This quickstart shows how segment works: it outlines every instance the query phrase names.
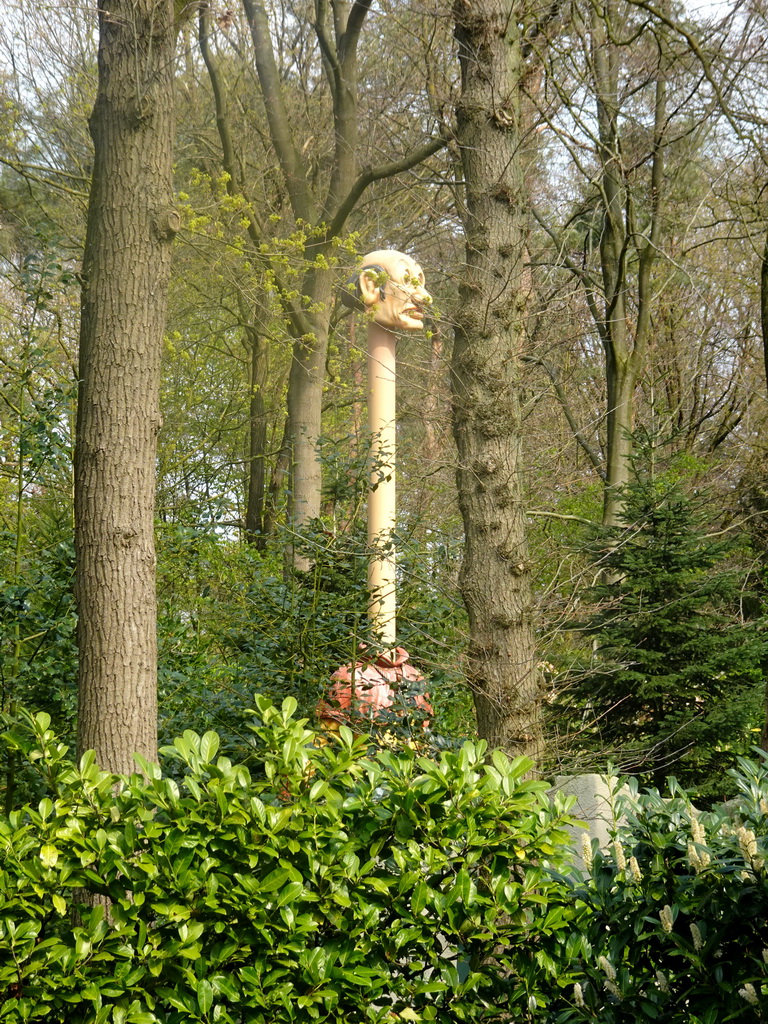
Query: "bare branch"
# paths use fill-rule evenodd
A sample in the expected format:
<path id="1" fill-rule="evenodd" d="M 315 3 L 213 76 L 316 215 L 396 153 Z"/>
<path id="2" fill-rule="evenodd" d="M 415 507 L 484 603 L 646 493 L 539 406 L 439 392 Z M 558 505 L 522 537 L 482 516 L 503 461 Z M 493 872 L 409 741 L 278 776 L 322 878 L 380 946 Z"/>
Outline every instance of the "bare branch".
<path id="1" fill-rule="evenodd" d="M 256 65 L 272 141 L 282 169 L 294 216 L 309 223 L 316 223 L 315 207 L 307 181 L 303 162 L 290 130 L 290 120 L 285 106 L 280 78 L 275 60 L 268 17 L 261 0 L 243 0 L 245 10 L 253 42 Z"/>
<path id="2" fill-rule="evenodd" d="M 450 142 L 447 137 L 439 136 L 398 160 L 366 169 L 359 176 L 350 190 L 341 202 L 324 236 L 329 240 L 341 232 L 347 219 L 365 190 L 375 181 L 393 177 L 413 168 L 444 148 Z"/>

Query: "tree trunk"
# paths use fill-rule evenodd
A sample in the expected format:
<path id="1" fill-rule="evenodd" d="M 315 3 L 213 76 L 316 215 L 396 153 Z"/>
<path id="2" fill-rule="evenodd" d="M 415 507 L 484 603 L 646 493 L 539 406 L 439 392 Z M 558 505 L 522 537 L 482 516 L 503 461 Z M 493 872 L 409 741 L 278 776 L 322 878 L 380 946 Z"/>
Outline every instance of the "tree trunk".
<path id="1" fill-rule="evenodd" d="M 421 419 L 425 435 L 424 452 L 427 464 L 435 464 L 439 461 L 441 446 L 435 425 L 441 421 L 440 410 L 440 386 L 444 378 L 442 373 L 443 351 L 443 341 L 441 329 L 436 328 L 431 338 L 427 377 L 421 410 Z"/>
<path id="2" fill-rule="evenodd" d="M 760 275 L 760 310 L 761 334 L 764 362 L 766 392 L 768 396 L 768 232 L 766 238 L 761 262 Z M 768 752 L 768 675 L 767 673 L 764 694 L 764 703 L 765 715 L 760 740 L 760 748 Z"/>
<path id="3" fill-rule="evenodd" d="M 453 425 L 459 456 L 457 480 L 465 533 L 465 551 L 460 584 L 470 624 L 469 678 L 474 694 L 479 735 L 512 754 L 537 755 L 541 732 L 533 637 L 530 581 L 521 480 L 520 348 L 527 291 L 525 264 L 526 222 L 523 152 L 520 127 L 521 9 L 509 0 L 457 0 L 454 9 L 462 77 L 457 122 L 466 192 L 464 221 L 467 262 L 460 291 L 452 367 Z"/>
<path id="4" fill-rule="evenodd" d="M 603 285 L 603 315 L 591 304 L 605 353 L 607 403 L 605 483 L 603 513 L 603 525 L 614 526 L 620 521 L 623 507 L 622 490 L 631 477 L 636 384 L 645 362 L 651 330 L 651 310 L 656 299 L 651 276 L 662 236 L 662 209 L 665 190 L 665 151 L 667 144 L 667 43 L 664 28 L 658 32 L 659 62 L 654 70 L 655 86 L 653 140 L 651 154 L 650 199 L 646 241 L 638 246 L 635 217 L 623 167 L 619 93 L 620 55 L 615 39 L 615 26 L 622 23 L 615 0 L 608 0 L 604 8 L 592 11 L 592 59 L 598 130 L 598 154 L 601 166 L 600 183 L 603 217 L 600 235 L 600 254 Z M 636 302 L 627 300 L 630 287 L 628 250 L 637 256 Z M 635 325 L 631 324 L 630 307 L 635 306 Z"/>
<path id="5" fill-rule="evenodd" d="M 333 272 L 326 268 L 311 268 L 304 277 L 302 289 L 304 295 L 312 298 L 315 311 L 307 315 L 311 332 L 294 342 L 288 389 L 288 414 L 292 455 L 290 481 L 289 523 L 292 528 L 299 528 L 318 518 L 321 512 L 322 470 L 318 455 L 318 442 L 322 432 L 322 405 L 331 311 L 333 302 Z M 297 570 L 308 571 L 311 562 L 289 545 L 288 559 Z"/>
<path id="6" fill-rule="evenodd" d="M 623 489 L 629 481 L 631 476 L 632 434 L 634 419 L 634 394 L 636 383 L 636 373 L 633 359 L 616 359 L 614 345 L 605 345 L 607 397 L 605 482 L 603 501 L 603 525 L 614 526 L 619 523 L 624 505 Z"/>
<path id="7" fill-rule="evenodd" d="M 156 621 L 154 515 L 156 439 L 160 425 L 159 396 L 160 361 L 173 237 L 180 221 L 172 205 L 173 82 L 175 33 L 173 0 L 119 0 L 99 8 L 98 94 L 90 122 L 95 151 L 83 269 L 75 486 L 79 663 L 78 750 L 95 749 L 99 763 L 108 771 L 132 771 L 134 751 L 153 761 L 157 756 L 156 689 Z"/>
<path id="8" fill-rule="evenodd" d="M 291 454 L 290 437 L 290 426 L 288 418 L 286 417 L 280 446 L 274 463 L 267 493 L 265 499 L 263 521 L 263 529 L 265 536 L 270 536 L 274 530 L 278 512 L 278 507 L 281 495 L 290 471 L 290 458 Z"/>
<path id="9" fill-rule="evenodd" d="M 264 398 L 264 390 L 267 380 L 268 363 L 266 346 L 260 333 L 251 327 L 248 331 L 250 346 L 250 392 L 249 425 L 249 452 L 247 482 L 247 498 L 245 522 L 245 540 L 261 551 L 265 550 L 267 534 L 264 527 L 264 517 L 266 494 L 266 462 L 267 420 Z"/>
<path id="10" fill-rule="evenodd" d="M 620 156 L 618 87 L 619 71 L 618 47 L 609 37 L 605 18 L 616 17 L 612 1 L 604 12 L 592 10 L 592 58 L 598 129 L 598 155 L 601 167 L 600 184 L 603 214 L 599 245 L 603 285 L 603 316 L 597 323 L 605 354 L 606 390 L 607 397 L 605 481 L 603 519 L 604 525 L 614 525 L 620 515 L 622 504 L 620 490 L 629 477 L 635 377 L 627 323 L 626 232 L 624 221 L 626 195 Z"/>
<path id="11" fill-rule="evenodd" d="M 328 333 L 328 325 L 319 323 L 320 317 L 315 317 L 316 324 L 314 333 L 294 343 L 288 390 L 288 419 L 290 426 L 291 453 L 290 492 L 290 524 L 293 529 L 304 526 L 320 515 L 322 478 L 317 446 L 322 430 L 322 403 Z M 296 553 L 290 544 L 289 560 L 295 568 L 305 571 L 309 569 L 310 563 L 306 558 Z"/>

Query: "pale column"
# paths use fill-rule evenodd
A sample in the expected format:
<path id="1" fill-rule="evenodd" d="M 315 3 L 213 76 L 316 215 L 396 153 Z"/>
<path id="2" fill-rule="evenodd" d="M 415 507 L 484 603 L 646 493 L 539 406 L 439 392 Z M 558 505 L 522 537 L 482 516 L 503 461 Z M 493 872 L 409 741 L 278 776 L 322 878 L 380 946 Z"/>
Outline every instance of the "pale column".
<path id="1" fill-rule="evenodd" d="M 419 331 L 423 328 L 425 312 L 432 300 L 425 286 L 423 270 L 413 258 L 397 250 L 376 250 L 363 257 L 362 265 L 342 292 L 342 300 L 354 310 L 369 313 L 368 340 L 368 413 L 372 444 L 371 454 L 372 464 L 368 510 L 369 570 L 369 620 L 386 651 L 396 646 L 396 565 L 394 543 L 396 508 L 395 460 L 396 442 L 396 378 L 395 355 L 396 333 Z"/>
<path id="2" fill-rule="evenodd" d="M 369 601 L 368 612 L 370 622 L 378 633 L 385 649 L 394 648 L 396 637 L 396 565 L 394 539 L 396 520 L 396 488 L 395 465 L 396 441 L 396 337 L 389 329 L 372 320 L 368 328 L 368 416 L 371 435 L 371 471 L 368 513 L 368 540 L 371 553 L 368 568 Z"/>

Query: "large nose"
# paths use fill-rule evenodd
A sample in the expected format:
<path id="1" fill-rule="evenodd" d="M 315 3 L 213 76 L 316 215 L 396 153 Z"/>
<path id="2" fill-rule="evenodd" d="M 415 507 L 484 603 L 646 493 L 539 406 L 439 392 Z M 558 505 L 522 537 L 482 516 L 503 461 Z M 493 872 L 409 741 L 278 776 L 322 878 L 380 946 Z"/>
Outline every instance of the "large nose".
<path id="1" fill-rule="evenodd" d="M 426 289 L 424 285 L 417 281 L 413 285 L 413 297 L 417 303 L 424 305 L 428 305 L 432 303 L 432 296 Z"/>

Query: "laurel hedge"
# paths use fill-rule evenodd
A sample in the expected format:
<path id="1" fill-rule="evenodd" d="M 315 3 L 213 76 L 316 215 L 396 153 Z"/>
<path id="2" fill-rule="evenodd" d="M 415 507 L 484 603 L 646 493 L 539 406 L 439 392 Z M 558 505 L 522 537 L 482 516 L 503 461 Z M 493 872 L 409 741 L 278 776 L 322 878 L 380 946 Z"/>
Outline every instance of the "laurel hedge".
<path id="1" fill-rule="evenodd" d="M 587 870 L 576 871 L 568 844 L 569 806 L 547 796 L 546 783 L 530 779 L 531 763 L 469 743 L 434 760 L 411 749 L 375 751 L 345 728 L 329 743 L 295 717 L 296 703 L 289 697 L 279 709 L 259 698 L 253 730 L 258 776 L 218 755 L 218 736 L 186 732 L 163 754 L 170 771 L 145 763 L 128 779 L 102 772 L 89 754 L 75 765 L 52 733 L 47 715 L 21 715 L 4 737 L 4 744 L 36 768 L 45 797 L 0 819 L 0 1022 L 42 1021 L 65 1024 L 294 1024 L 421 1021 L 448 1024 L 511 1022 L 630 1024 L 752 1024 L 763 1019 L 768 997 L 768 761 L 741 759 L 733 777 L 740 796 L 730 804 L 701 814 L 672 779 L 669 794 L 639 793 L 631 782 L 610 849 L 585 848 Z"/>
<path id="2" fill-rule="evenodd" d="M 5 739 L 38 768 L 49 795 L 0 821 L 0 1020 L 107 1024 L 284 1022 L 473 1021 L 497 1018 L 500 1005 L 523 1020 L 536 1013 L 556 966 L 534 947 L 566 926 L 571 910 L 550 867 L 564 865 L 566 807 L 550 803 L 544 783 L 526 778 L 532 764 L 496 753 L 486 763 L 484 744 L 468 744 L 433 761 L 412 750 L 373 752 L 344 728 L 338 740 L 324 745 L 295 713 L 292 697 L 279 709 L 260 699 L 254 737 L 263 771 L 257 776 L 217 755 L 218 737 L 185 732 L 164 755 L 183 763 L 183 774 L 164 775 L 156 765 L 141 763 L 142 772 L 123 779 L 101 771 L 90 754 L 75 765 L 52 734 L 46 714 L 26 718 Z"/>
<path id="3" fill-rule="evenodd" d="M 730 772 L 738 795 L 735 799 L 705 812 L 696 809 L 687 793 L 671 778 L 664 796 L 655 791 L 640 793 L 632 779 L 624 796 L 617 796 L 617 829 L 612 847 L 601 852 L 595 840 L 585 850 L 587 868 L 581 879 L 569 878 L 577 911 L 569 931 L 561 933 L 557 958 L 575 976 L 571 991 L 557 988 L 548 1000 L 549 1019 L 564 1024 L 586 1021 L 614 1024 L 663 1021 L 667 1024 L 721 1024 L 738 1021 L 750 1024 L 765 1019 L 768 996 L 768 759 L 756 750 L 756 760 L 738 758 L 738 768 Z"/>

